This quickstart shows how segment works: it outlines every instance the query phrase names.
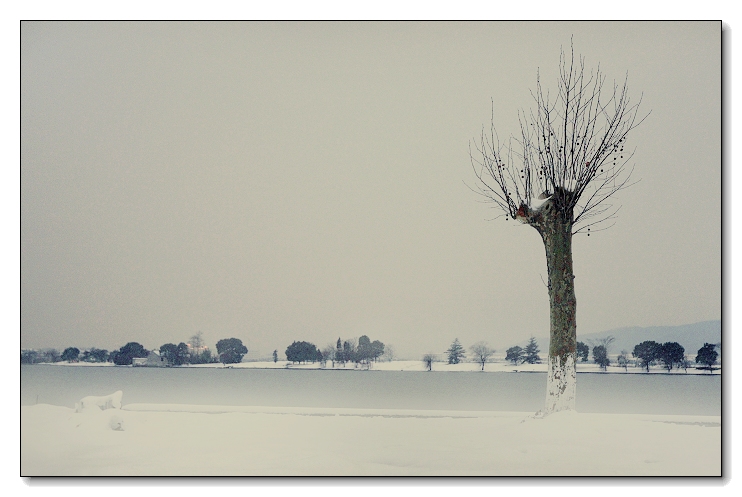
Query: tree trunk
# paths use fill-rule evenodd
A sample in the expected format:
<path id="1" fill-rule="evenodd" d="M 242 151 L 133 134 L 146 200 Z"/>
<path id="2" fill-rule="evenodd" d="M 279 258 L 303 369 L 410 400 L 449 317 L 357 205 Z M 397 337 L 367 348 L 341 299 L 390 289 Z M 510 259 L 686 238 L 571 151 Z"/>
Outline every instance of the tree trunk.
<path id="1" fill-rule="evenodd" d="M 515 217 L 519 221 L 530 225 L 538 231 L 542 238 L 545 247 L 548 277 L 548 289 L 550 305 L 550 339 L 548 357 L 548 370 L 546 404 L 544 414 L 575 409 L 576 373 L 576 300 L 574 290 L 574 279 L 572 257 L 572 234 L 573 212 L 569 206 L 572 193 L 559 187 L 539 208 L 533 209 L 522 203 Z"/>
<path id="2" fill-rule="evenodd" d="M 550 340 L 548 356 L 548 374 L 545 413 L 575 409 L 576 373 L 576 304 L 572 256 L 571 222 L 564 222 L 559 214 L 552 209 L 553 215 L 546 214 L 541 232 L 546 252 L 550 309 Z"/>

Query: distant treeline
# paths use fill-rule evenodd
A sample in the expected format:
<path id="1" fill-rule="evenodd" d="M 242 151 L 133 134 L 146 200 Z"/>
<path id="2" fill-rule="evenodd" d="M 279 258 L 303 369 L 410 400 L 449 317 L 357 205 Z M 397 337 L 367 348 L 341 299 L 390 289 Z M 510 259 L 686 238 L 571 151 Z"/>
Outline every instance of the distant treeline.
<path id="1" fill-rule="evenodd" d="M 192 364 L 222 363 L 232 364 L 241 362 L 248 350 L 239 338 L 227 338 L 219 340 L 216 345 L 217 353 L 213 354 L 204 344 L 201 332 L 190 338 L 189 342 L 167 343 L 152 351 L 148 350 L 137 342 L 130 342 L 118 349 L 110 352 L 104 349 L 92 348 L 81 351 L 75 347 L 69 347 L 60 353 L 57 349 L 21 350 L 21 364 L 66 362 L 111 363 L 118 365 L 147 364 L 156 361 L 157 365 L 178 366 Z M 678 342 L 659 343 L 649 340 L 636 345 L 631 353 L 623 349 L 615 358 L 615 363 L 610 358 L 610 347 L 614 340 L 611 335 L 590 345 L 578 341 L 576 349 L 578 362 L 589 362 L 592 351 L 592 361 L 604 370 L 612 365 L 625 368 L 640 367 L 649 372 L 651 366 L 660 366 L 670 372 L 674 368 L 686 370 L 694 364 Z M 321 350 L 313 342 L 295 341 L 285 349 L 286 359 L 293 363 L 331 363 L 333 368 L 338 364 L 344 367 L 349 363 L 359 366 L 368 366 L 382 358 L 389 361 L 394 359 L 394 348 L 364 335 L 357 339 L 338 339 L 334 345 L 328 345 Z M 535 338 L 531 337 L 525 347 L 515 346 L 506 349 L 505 360 L 515 365 L 541 363 L 540 350 Z M 721 343 L 706 343 L 697 352 L 694 359 L 697 369 L 712 371 L 720 358 Z M 471 346 L 472 361 L 481 364 L 482 371 L 496 351 L 488 346 L 486 342 L 480 341 Z M 448 364 L 458 364 L 466 359 L 466 352 L 457 337 L 446 352 Z M 429 371 L 437 360 L 434 354 L 424 354 L 423 361 Z M 274 350 L 272 356 L 274 362 L 278 362 L 278 350 Z"/>
<path id="2" fill-rule="evenodd" d="M 609 366 L 614 365 L 628 369 L 629 366 L 645 368 L 648 373 L 650 367 L 659 365 L 669 372 L 674 368 L 687 370 L 693 364 L 685 352 L 685 348 L 677 342 L 671 342 L 659 343 L 651 340 L 635 345 L 630 357 L 628 351 L 623 350 L 617 355 L 615 365 L 609 357 L 610 346 L 615 339 L 611 335 L 592 344 L 592 360 L 604 370 Z M 539 363 L 538 350 L 535 340 L 532 336 L 525 348 L 517 346 L 509 348 L 506 353 L 506 360 L 515 365 L 523 363 Z M 701 365 L 696 369 L 706 369 L 711 370 L 718 361 L 719 355 L 716 349 L 721 349 L 721 343 L 714 344 L 706 343 L 696 352 L 695 363 Z M 582 342 L 577 342 L 576 353 L 579 362 L 588 362 L 591 350 L 589 345 Z"/>
<path id="3" fill-rule="evenodd" d="M 61 353 L 55 349 L 31 350 L 21 350 L 21 364 L 52 363 L 63 361 L 70 362 L 104 363 L 109 362 L 118 365 L 132 365 L 136 359 L 148 359 L 154 353 L 161 362 L 170 366 L 177 366 L 187 364 L 200 364 L 221 362 L 240 362 L 247 351 L 240 339 L 232 338 L 220 340 L 217 344 L 217 355 L 213 355 L 210 349 L 204 345 L 202 333 L 200 332 L 191 337 L 188 342 L 182 342 L 178 344 L 166 343 L 155 350 L 149 350 L 137 342 L 129 342 L 117 350 L 111 351 L 95 348 L 81 351 L 76 347 L 68 347 Z"/>
<path id="4" fill-rule="evenodd" d="M 190 338 L 189 342 L 167 343 L 154 350 L 149 350 L 137 342 L 129 342 L 117 350 L 111 351 L 95 348 L 82 351 L 76 347 L 69 347 L 60 353 L 57 349 L 21 350 L 21 364 L 27 364 L 66 362 L 111 363 L 117 365 L 138 365 L 179 366 L 191 364 L 223 363 L 228 364 L 240 363 L 248 350 L 239 338 L 227 338 L 219 340 L 216 345 L 217 353 L 213 354 L 204 344 L 201 332 Z M 368 336 L 364 335 L 357 339 L 338 340 L 336 346 L 329 345 L 320 351 L 314 344 L 304 341 L 295 341 L 287 347 L 285 354 L 288 361 L 295 363 L 320 362 L 324 364 L 328 361 L 341 364 L 353 363 L 363 365 L 377 360 L 384 354 L 390 361 L 393 357 L 393 350 L 378 340 L 371 341 Z M 273 361 L 278 362 L 278 350 L 273 350 Z"/>

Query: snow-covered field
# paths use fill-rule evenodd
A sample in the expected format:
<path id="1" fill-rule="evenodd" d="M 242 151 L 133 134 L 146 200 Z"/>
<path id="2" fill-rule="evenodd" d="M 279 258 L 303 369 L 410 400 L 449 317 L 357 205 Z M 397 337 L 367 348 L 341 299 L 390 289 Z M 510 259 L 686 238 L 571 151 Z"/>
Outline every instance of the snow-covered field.
<path id="1" fill-rule="evenodd" d="M 121 408 L 100 409 L 94 405 L 79 409 L 43 404 L 21 407 L 21 476 L 49 475 L 220 475 L 472 475 L 554 476 L 575 475 L 655 475 L 660 476 L 721 475 L 721 416 L 696 416 L 560 413 L 539 420 L 530 413 L 511 412 L 319 408 L 304 407 L 216 406 L 169 404 L 127 404 L 125 391 Z M 372 371 L 425 371 L 422 361 L 394 361 L 371 364 Z M 546 364 L 512 366 L 504 360 L 485 364 L 485 372 L 546 371 Z M 318 369 L 321 365 L 271 362 L 242 362 L 228 367 Z M 480 371 L 481 365 L 468 362 L 455 365 L 434 362 L 433 371 Z M 578 364 L 578 372 L 600 372 L 596 364 Z M 189 366 L 193 368 L 222 368 L 221 364 Z M 624 368 L 608 368 L 610 373 L 625 373 Z M 629 367 L 627 373 L 640 373 L 645 370 Z M 688 374 L 710 374 L 690 369 Z M 349 364 L 344 368 L 350 372 L 357 368 Z M 651 374 L 665 373 L 657 367 Z"/>
<path id="2" fill-rule="evenodd" d="M 21 407 L 21 475 L 496 475 L 683 475 L 721 475 L 721 419 L 717 416 L 671 416 L 559 413 L 537 420 L 528 413 L 465 411 L 422 411 L 322 408 L 299 408 L 126 404 L 124 392 L 122 409 L 100 409 L 94 405 L 80 410 L 43 404 Z"/>

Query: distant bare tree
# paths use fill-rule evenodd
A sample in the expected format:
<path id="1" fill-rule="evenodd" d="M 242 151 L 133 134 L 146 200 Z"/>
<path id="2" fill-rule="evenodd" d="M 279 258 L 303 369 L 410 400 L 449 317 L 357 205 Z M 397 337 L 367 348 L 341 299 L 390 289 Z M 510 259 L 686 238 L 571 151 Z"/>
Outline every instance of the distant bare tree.
<path id="1" fill-rule="evenodd" d="M 631 104 L 626 83 L 604 88 L 606 78 L 600 70 L 586 74 L 583 57 L 575 57 L 573 48 L 570 56 L 561 51 L 557 91 L 555 95 L 543 90 L 538 76 L 533 96 L 536 110 L 519 112 L 519 133 L 502 144 L 494 126 L 494 109 L 490 133 L 483 132 L 469 153 L 478 182 L 478 193 L 501 210 L 506 220 L 513 219 L 533 227 L 541 236 L 546 252 L 550 309 L 550 341 L 548 357 L 547 395 L 544 413 L 575 409 L 576 373 L 576 304 L 572 256 L 572 236 L 579 233 L 591 234 L 591 228 L 613 218 L 618 209 L 608 202 L 615 193 L 628 186 L 633 169 L 626 168 L 634 153 L 625 149 L 628 135 L 644 119 L 637 116 L 639 104 Z"/>
<path id="2" fill-rule="evenodd" d="M 61 356 L 58 350 L 52 348 L 44 349 L 39 352 L 39 362 L 48 363 L 55 363 L 61 361 Z"/>
<path id="3" fill-rule="evenodd" d="M 190 358 L 189 356 L 188 362 L 192 364 L 200 364 L 205 362 L 203 357 L 204 347 L 203 333 L 200 331 L 190 337 L 186 345 L 188 349 Z"/>
<path id="4" fill-rule="evenodd" d="M 194 335 L 190 337 L 190 342 L 189 342 L 192 348 L 198 350 L 202 347 L 203 347 L 204 342 L 203 337 L 203 333 L 200 331 Z"/>
<path id="5" fill-rule="evenodd" d="M 678 366 L 679 368 L 683 368 L 686 374 L 687 374 L 687 369 L 693 365 L 686 355 L 681 361 Z"/>
<path id="6" fill-rule="evenodd" d="M 605 337 L 597 340 L 598 345 L 602 345 L 605 349 L 607 354 L 611 353 L 610 352 L 610 348 L 611 344 L 615 341 L 615 337 L 611 335 L 609 335 Z"/>
<path id="7" fill-rule="evenodd" d="M 394 360 L 396 356 L 396 352 L 394 346 L 390 344 L 386 344 L 385 347 L 383 357 L 384 360 L 390 362 Z"/>
<path id="8" fill-rule="evenodd" d="M 425 354 L 422 359 L 423 363 L 427 369 L 428 371 L 432 371 L 432 365 L 434 361 L 435 363 L 435 356 L 432 354 Z"/>
<path id="9" fill-rule="evenodd" d="M 336 346 L 332 344 L 329 344 L 323 348 L 322 353 L 323 361 L 325 364 L 328 360 L 332 362 L 332 368 L 334 368 L 335 364 Z"/>
<path id="10" fill-rule="evenodd" d="M 485 364 L 489 359 L 496 351 L 488 346 L 487 342 L 483 341 L 479 341 L 470 347 L 470 350 L 476 361 L 478 363 L 481 365 L 481 370 L 484 371 Z"/>
<path id="11" fill-rule="evenodd" d="M 626 373 L 628 370 L 628 361 L 629 363 L 628 355 L 628 351 L 624 350 L 622 350 L 620 354 L 619 354 L 617 358 L 617 362 L 620 367 L 624 367 Z"/>

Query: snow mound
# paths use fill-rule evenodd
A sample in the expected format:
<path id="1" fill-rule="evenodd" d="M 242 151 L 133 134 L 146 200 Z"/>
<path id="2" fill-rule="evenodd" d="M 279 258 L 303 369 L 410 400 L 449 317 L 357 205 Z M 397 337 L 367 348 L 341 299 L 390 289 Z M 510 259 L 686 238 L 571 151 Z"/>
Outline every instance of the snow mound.
<path id="1" fill-rule="evenodd" d="M 111 416 L 108 423 L 108 427 L 112 430 L 117 431 L 122 431 L 124 430 L 123 425 L 123 420 L 121 416 L 117 415 L 112 415 L 114 416 Z"/>
<path id="2" fill-rule="evenodd" d="M 121 403 L 123 392 L 119 390 L 118 391 L 106 396 L 87 396 L 80 400 L 75 406 L 75 412 L 79 413 L 92 408 L 96 408 L 100 410 L 104 410 L 113 408 L 116 409 L 120 409 L 122 404 Z"/>

